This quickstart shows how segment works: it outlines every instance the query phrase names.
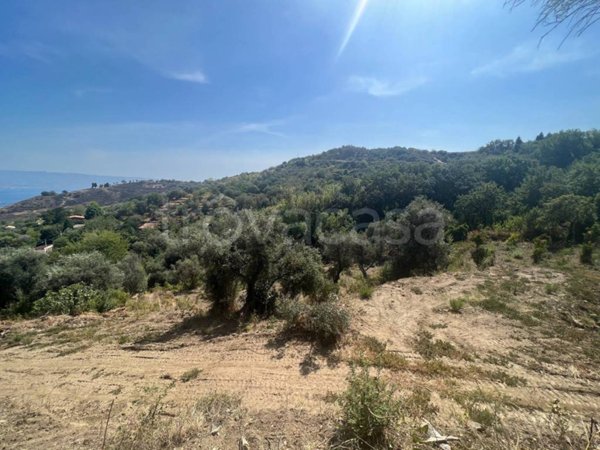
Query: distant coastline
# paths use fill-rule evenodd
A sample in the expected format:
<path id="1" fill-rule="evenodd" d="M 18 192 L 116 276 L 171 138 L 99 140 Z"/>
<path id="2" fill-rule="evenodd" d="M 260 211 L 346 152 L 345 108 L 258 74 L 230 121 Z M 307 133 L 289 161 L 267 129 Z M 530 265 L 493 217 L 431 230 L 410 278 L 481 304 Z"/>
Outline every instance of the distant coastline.
<path id="1" fill-rule="evenodd" d="M 91 175 L 87 174 L 47 172 L 37 171 L 24 171 L 0 170 L 0 208 L 5 207 L 23 200 L 39 195 L 43 191 L 54 191 L 59 193 L 65 190 L 70 191 L 83 189 L 91 187 L 92 181 L 99 184 L 110 183 L 119 183 L 123 181 L 127 181 L 140 180 L 141 178 L 114 176 Z"/>

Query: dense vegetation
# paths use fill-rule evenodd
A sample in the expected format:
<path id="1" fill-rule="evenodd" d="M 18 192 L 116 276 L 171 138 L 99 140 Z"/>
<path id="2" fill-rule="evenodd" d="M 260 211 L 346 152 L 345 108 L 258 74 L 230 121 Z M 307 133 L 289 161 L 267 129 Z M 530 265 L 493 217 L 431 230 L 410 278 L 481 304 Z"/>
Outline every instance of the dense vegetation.
<path id="1" fill-rule="evenodd" d="M 271 314 L 279 300 L 293 301 L 301 296 L 307 305 L 326 304 L 319 310 L 297 310 L 296 315 L 330 314 L 341 273 L 356 265 L 367 280 L 371 267 L 380 266 L 382 280 L 431 273 L 446 268 L 452 243 L 470 238 L 474 243 L 473 258 L 481 268 L 494 262 L 484 242 L 489 239 L 529 240 L 535 242 L 533 261 L 542 260 L 546 252 L 573 245 L 582 245 L 582 262 L 589 263 L 600 239 L 600 131 L 541 134 L 533 141 L 512 140 L 494 141 L 475 152 L 455 153 L 398 148 L 370 150 L 347 146 L 314 156 L 295 159 L 269 170 L 195 184 L 164 184 L 168 189 L 102 207 L 98 202 L 47 209 L 36 219 L 5 222 L 0 233 L 0 308 L 7 314 L 77 313 L 85 309 L 105 310 L 146 289 L 164 286 L 187 290 L 201 288 L 217 309 L 232 310 L 240 300 L 243 313 Z M 34 246 L 53 244 L 52 252 L 34 251 Z"/>

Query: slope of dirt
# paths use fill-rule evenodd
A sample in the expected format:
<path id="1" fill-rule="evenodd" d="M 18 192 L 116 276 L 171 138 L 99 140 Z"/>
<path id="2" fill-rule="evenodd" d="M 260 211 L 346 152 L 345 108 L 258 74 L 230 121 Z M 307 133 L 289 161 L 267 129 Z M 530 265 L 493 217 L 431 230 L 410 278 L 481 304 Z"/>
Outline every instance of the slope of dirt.
<path id="1" fill-rule="evenodd" d="M 171 432 L 167 448 L 236 448 L 242 435 L 255 448 L 326 448 L 339 412 L 332 399 L 345 388 L 349 364 L 362 338 L 372 337 L 387 345 L 387 350 L 407 362 L 399 368 L 383 369 L 382 375 L 397 385 L 403 395 L 426 389 L 431 407 L 421 408 L 422 415 L 444 431 L 462 436 L 461 448 L 508 448 L 509 442 L 490 444 L 500 428 L 516 435 L 515 443 L 552 431 L 557 416 L 572 433 L 584 430 L 591 417 L 600 417 L 600 381 L 596 355 L 578 341 L 552 333 L 554 318 L 543 316 L 548 322 L 531 323 L 526 319 L 543 305 L 547 309 L 568 296 L 563 290 L 548 292 L 547 284 L 565 285 L 566 276 L 558 271 L 533 267 L 519 268 L 506 264 L 481 272 L 409 278 L 379 286 L 370 300 L 361 300 L 349 294 L 344 299 L 353 314 L 353 332 L 339 348 L 327 351 L 282 334 L 280 322 L 268 321 L 241 326 L 234 320 L 210 317 L 195 296 L 149 295 L 130 306 L 104 315 L 87 314 L 77 317 L 59 317 L 0 323 L 0 448 L 102 448 L 107 417 L 109 422 L 105 446 L 128 447 L 118 444 L 124 435 L 139 430 L 148 414 L 171 425 L 185 416 L 187 422 Z M 240 409 L 226 408 L 228 420 L 198 415 L 197 402 L 207 396 L 229 394 L 241 399 Z M 518 299 L 507 314 L 485 309 L 479 304 L 491 293 L 502 292 Z M 467 299 L 460 313 L 451 313 L 448 301 L 461 297 Z M 448 354 L 425 355 L 423 347 L 439 345 Z M 473 422 L 489 420 L 483 432 L 471 432 Z M 597 335 L 598 329 L 579 330 L 583 337 Z"/>

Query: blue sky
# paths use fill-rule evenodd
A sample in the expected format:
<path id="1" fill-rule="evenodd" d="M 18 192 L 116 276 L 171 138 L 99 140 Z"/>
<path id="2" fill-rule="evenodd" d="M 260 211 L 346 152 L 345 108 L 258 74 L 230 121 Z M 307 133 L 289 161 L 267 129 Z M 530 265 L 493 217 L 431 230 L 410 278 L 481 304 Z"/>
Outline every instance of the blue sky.
<path id="1" fill-rule="evenodd" d="M 345 144 L 373 147 L 403 146 L 454 151 L 473 150 L 495 138 L 533 138 L 537 133 L 570 128 L 587 129 L 600 126 L 600 25 L 559 45 L 567 30 L 559 29 L 539 44 L 542 31 L 532 31 L 537 12 L 527 6 L 511 11 L 503 7 L 503 0 L 97 0 L 2 0 L 0 7 L 0 160 L 2 169 L 41 170 L 157 178 L 204 179 L 263 169 L 294 157 L 312 154 Z"/>

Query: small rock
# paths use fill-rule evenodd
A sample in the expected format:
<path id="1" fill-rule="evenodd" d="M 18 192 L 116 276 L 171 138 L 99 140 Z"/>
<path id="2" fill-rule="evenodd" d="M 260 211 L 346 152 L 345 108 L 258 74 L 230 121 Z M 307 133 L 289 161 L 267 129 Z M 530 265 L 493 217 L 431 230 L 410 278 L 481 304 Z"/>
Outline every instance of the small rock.
<path id="1" fill-rule="evenodd" d="M 221 428 L 221 425 L 217 425 L 213 424 L 211 428 L 211 435 L 218 435 L 219 432 Z"/>
<path id="2" fill-rule="evenodd" d="M 239 440 L 239 450 L 249 450 L 249 444 L 245 437 L 243 435 Z"/>

